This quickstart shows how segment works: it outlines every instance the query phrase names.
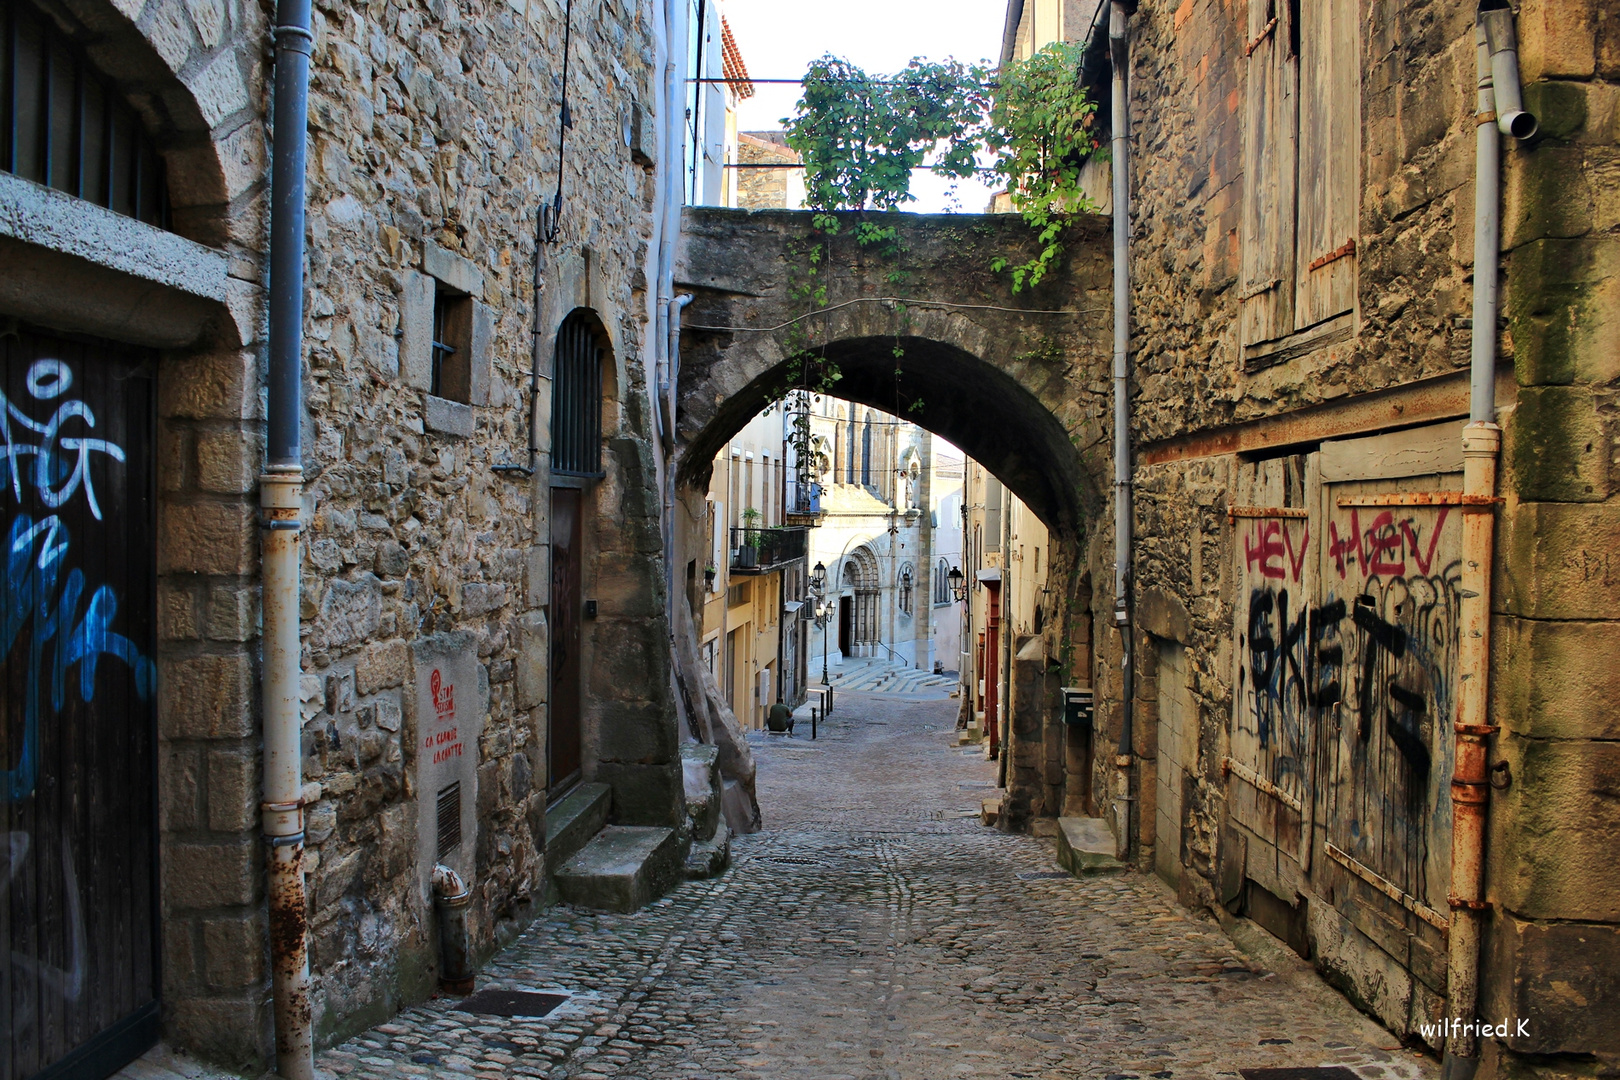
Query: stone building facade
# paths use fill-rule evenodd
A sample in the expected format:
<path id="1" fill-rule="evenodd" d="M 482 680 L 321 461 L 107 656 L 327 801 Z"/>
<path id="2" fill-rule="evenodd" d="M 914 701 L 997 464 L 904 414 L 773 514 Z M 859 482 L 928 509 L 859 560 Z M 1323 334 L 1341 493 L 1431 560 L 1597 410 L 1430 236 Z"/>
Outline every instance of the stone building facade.
<path id="1" fill-rule="evenodd" d="M 1122 702 L 1134 712 L 1135 858 L 1175 883 L 1186 904 L 1250 915 L 1313 960 L 1327 978 L 1401 1036 L 1443 1045 L 1432 1025 L 1447 1015 L 1448 932 L 1455 932 L 1451 852 L 1462 530 L 1461 480 L 1474 266 L 1476 16 L 1472 5 L 1230 4 L 1143 4 L 1131 20 L 1133 420 L 1135 446 L 1134 687 L 1101 685 L 1104 729 L 1118 736 Z M 1615 1008 L 1620 922 L 1611 840 L 1616 828 L 1611 710 L 1603 710 L 1620 595 L 1606 561 L 1620 517 L 1614 498 L 1616 355 L 1613 326 L 1620 205 L 1613 199 L 1620 20 L 1610 4 L 1524 0 L 1516 13 L 1526 106 L 1542 123 L 1533 141 L 1505 139 L 1497 419 L 1503 430 L 1492 576 L 1488 830 L 1480 1014 L 1526 1021 L 1482 1045 L 1481 1075 L 1563 1075 L 1620 1061 Z"/>
<path id="2" fill-rule="evenodd" d="M 309 120 L 301 665 L 309 922 L 317 1039 L 335 1040 L 430 992 L 437 963 L 427 874 L 441 860 L 468 878 L 475 950 L 486 955 L 546 896 L 545 802 L 577 774 L 614 786 L 616 821 L 676 825 L 683 808 L 669 668 L 654 419 L 650 408 L 648 254 L 655 190 L 650 114 L 656 101 L 654 8 L 614 2 L 586 13 L 544 0 L 475 3 L 316 4 Z M 166 213 L 142 220 L 13 161 L 0 176 L 0 314 L 28 347 L 57 358 L 82 335 L 150 380 L 155 421 L 124 450 L 129 464 L 150 463 L 152 518 L 107 545 L 130 550 L 125 575 L 156 574 L 148 647 L 134 600 L 124 606 L 137 672 L 153 671 L 155 740 L 124 765 L 156 771 L 157 828 L 153 957 L 136 1041 L 158 1033 L 219 1062 L 262 1062 L 270 1040 L 263 843 L 259 835 L 259 632 L 257 483 L 263 446 L 269 77 L 266 9 L 227 2 L 8 0 L 7 17 L 41 22 L 111 102 L 127 102 L 166 179 Z M 600 475 L 570 481 L 550 471 L 553 355 L 564 323 L 583 326 L 601 377 Z M 575 757 L 566 771 L 556 762 L 552 502 L 557 489 L 581 491 L 577 583 L 596 618 L 577 627 Z M 19 351 L 7 363 L 43 395 L 92 382 L 96 360 L 46 370 Z M 126 484 L 118 459 L 88 464 L 96 485 Z M 541 204 L 558 206 L 554 235 L 537 242 Z M 34 852 L 57 857 L 53 839 L 39 834 Z"/>
<path id="3" fill-rule="evenodd" d="M 934 664 L 932 596 L 935 557 L 932 495 L 934 435 L 891 414 L 825 395 L 811 407 L 810 444 L 814 460 L 810 475 L 819 492 L 809 562 L 825 567 L 828 619 L 812 631 L 811 654 L 838 668 L 846 658 L 875 659 L 929 671 Z"/>
<path id="4" fill-rule="evenodd" d="M 784 412 L 774 409 L 756 417 L 715 456 L 708 495 L 708 560 L 703 572 L 705 586 L 700 631 L 700 654 L 737 721 L 745 728 L 763 729 L 769 707 L 779 701 L 796 708 L 805 698 L 807 633 L 803 608 L 808 586 L 807 527 L 787 524 L 791 486 Z"/>

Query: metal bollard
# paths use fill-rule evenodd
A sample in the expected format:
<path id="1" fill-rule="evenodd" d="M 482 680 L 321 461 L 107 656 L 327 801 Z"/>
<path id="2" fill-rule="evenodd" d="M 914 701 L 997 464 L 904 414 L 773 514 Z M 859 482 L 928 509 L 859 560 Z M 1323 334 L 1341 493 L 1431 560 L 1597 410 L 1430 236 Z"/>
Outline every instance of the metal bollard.
<path id="1" fill-rule="evenodd" d="M 811 716 L 812 722 L 812 734 L 811 732 L 812 741 L 815 741 L 817 737 L 817 727 L 818 711 L 817 707 L 812 706 Z"/>

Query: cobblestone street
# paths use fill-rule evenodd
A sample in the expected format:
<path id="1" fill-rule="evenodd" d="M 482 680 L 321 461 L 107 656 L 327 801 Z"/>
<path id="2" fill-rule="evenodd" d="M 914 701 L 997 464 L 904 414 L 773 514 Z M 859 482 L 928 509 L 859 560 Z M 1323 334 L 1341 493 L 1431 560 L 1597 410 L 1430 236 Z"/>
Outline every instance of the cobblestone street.
<path id="1" fill-rule="evenodd" d="M 881 1078 L 1216 1077 L 1250 1067 L 1347 1065 L 1362 1077 L 1431 1077 L 1438 1071 L 1321 984 L 1294 956 L 1263 945 L 1247 956 L 1214 923 L 1189 916 L 1157 880 L 1134 874 L 1073 879 L 1056 871 L 1051 841 L 1004 834 L 980 825 L 976 807 L 992 788 L 995 766 L 978 752 L 951 749 L 955 701 L 916 702 L 848 692 L 816 740 L 774 738 L 755 744 L 766 831 L 734 843 L 735 867 L 717 880 L 690 883 L 633 916 L 597 914 L 561 907 L 549 912 L 480 976 L 479 985 L 566 991 L 574 997 L 544 1020 L 505 1020 L 452 1011 L 452 999 L 436 999 L 318 1058 L 321 1069 L 355 1078 L 411 1076 L 533 1076 Z"/>

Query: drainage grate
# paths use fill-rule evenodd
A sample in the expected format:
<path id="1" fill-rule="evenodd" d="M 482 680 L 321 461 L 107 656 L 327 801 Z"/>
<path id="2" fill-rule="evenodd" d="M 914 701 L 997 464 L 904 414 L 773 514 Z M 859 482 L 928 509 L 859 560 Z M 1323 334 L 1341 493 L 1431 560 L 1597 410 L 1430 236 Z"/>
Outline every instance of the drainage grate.
<path id="1" fill-rule="evenodd" d="M 1021 880 L 1063 879 L 1073 877 L 1068 871 L 1044 871 L 1042 872 L 1022 872 L 1016 876 Z"/>
<path id="2" fill-rule="evenodd" d="M 483 1015 L 517 1018 L 538 1018 L 546 1016 L 569 999 L 569 995 L 563 994 L 488 988 L 475 993 L 453 1007 L 457 1010 Z"/>
<path id="3" fill-rule="evenodd" d="M 1342 1066 L 1325 1066 L 1321 1067 L 1249 1068 L 1238 1070 L 1246 1080 L 1359 1080 L 1357 1074 Z"/>

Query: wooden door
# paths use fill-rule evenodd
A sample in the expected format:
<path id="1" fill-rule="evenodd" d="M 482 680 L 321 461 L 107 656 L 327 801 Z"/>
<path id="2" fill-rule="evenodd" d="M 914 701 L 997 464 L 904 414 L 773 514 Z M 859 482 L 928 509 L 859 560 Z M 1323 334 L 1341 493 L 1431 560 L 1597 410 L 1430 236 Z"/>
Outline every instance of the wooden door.
<path id="1" fill-rule="evenodd" d="M 158 999 L 154 623 L 153 398 L 151 358 L 141 350 L 26 332 L 0 333 L 0 440 L 4 441 L 5 558 L 0 707 L 0 947 L 0 1079 L 106 1076 L 145 1049 L 157 1036 Z"/>
<path id="2" fill-rule="evenodd" d="M 1416 917 L 1444 930 L 1450 867 L 1451 810 L 1449 792 L 1453 759 L 1460 625 L 1462 509 L 1445 495 L 1461 491 L 1460 425 L 1453 425 L 1323 446 L 1321 512 L 1327 524 L 1319 551 L 1321 644 L 1340 659 L 1332 681 L 1339 717 L 1326 766 L 1331 777 L 1326 814 L 1327 854 L 1356 877 L 1381 879 L 1400 895 L 1394 898 L 1381 884 L 1365 892 L 1366 901 L 1400 922 Z"/>
<path id="3" fill-rule="evenodd" d="M 582 569 L 582 492 L 576 488 L 553 488 L 552 493 L 551 531 L 552 557 L 551 616 L 552 649 L 550 722 L 548 728 L 548 792 L 555 799 L 578 777 L 582 765 L 581 740 L 583 606 Z"/>
<path id="4" fill-rule="evenodd" d="M 1316 542 L 1306 493 L 1314 489 L 1314 456 L 1291 455 L 1239 465 L 1233 495 L 1232 516 L 1236 531 L 1238 598 L 1235 615 L 1235 696 L 1230 751 L 1223 766 L 1229 778 L 1228 799 L 1232 818 L 1300 867 L 1309 867 L 1311 818 L 1315 787 L 1315 747 L 1320 724 L 1319 703 L 1312 692 L 1313 630 L 1310 614 L 1316 570 L 1312 557 Z M 1295 876 L 1273 862 L 1263 884 L 1279 895 L 1293 895 L 1281 877 Z M 1261 873 L 1268 859 L 1250 860 Z"/>
<path id="5" fill-rule="evenodd" d="M 984 676 L 984 722 L 990 738 L 990 750 L 993 755 L 999 753 L 1000 743 L 1000 726 L 998 722 L 999 702 L 999 681 L 1000 581 L 984 583 L 986 591 L 986 629 L 983 672 Z"/>

